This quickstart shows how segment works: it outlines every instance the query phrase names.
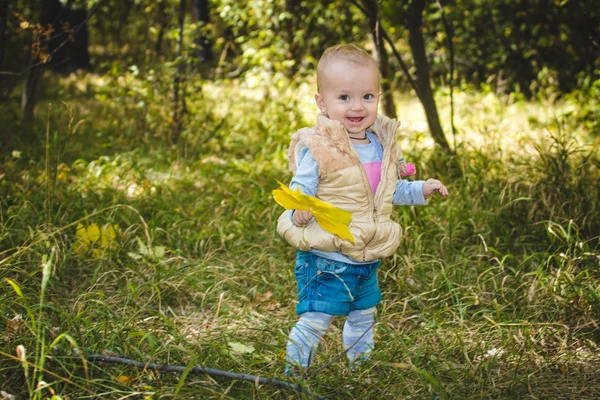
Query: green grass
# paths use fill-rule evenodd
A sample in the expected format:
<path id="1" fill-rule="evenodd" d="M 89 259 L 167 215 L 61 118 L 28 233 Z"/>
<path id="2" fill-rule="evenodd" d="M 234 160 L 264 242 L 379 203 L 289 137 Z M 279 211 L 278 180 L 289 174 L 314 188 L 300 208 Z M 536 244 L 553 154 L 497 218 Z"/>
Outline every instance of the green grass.
<path id="1" fill-rule="evenodd" d="M 310 92 L 303 86 L 272 92 L 206 83 L 201 93 L 191 97 L 182 147 L 167 146 L 168 114 L 159 84 L 155 95 L 139 77 L 128 74 L 122 87 L 87 83 L 83 94 L 72 80 L 61 82 L 62 97 L 73 113 L 54 99 L 49 118 L 40 106 L 38 125 L 20 126 L 11 119 L 0 121 L 13 130 L 25 132 L 2 149 L 0 217 L 0 389 L 20 397 L 51 397 L 51 391 L 64 398 L 280 398 L 301 397 L 283 389 L 197 375 L 181 380 L 179 375 L 137 370 L 123 366 L 84 364 L 82 352 L 122 355 L 147 362 L 202 366 L 284 379 L 282 354 L 288 333 L 295 321 L 295 296 L 292 270 L 294 253 L 274 232 L 279 209 L 269 192 L 289 177 L 284 156 L 290 133 L 313 120 Z M 447 183 L 452 195 L 446 199 L 433 198 L 426 208 L 397 207 L 394 216 L 404 227 L 404 239 L 398 253 L 384 262 L 379 275 L 384 300 L 379 307 L 373 362 L 353 373 L 342 359 L 302 384 L 327 398 L 414 399 L 451 398 L 591 399 L 600 397 L 600 337 L 597 322 L 600 311 L 600 155 L 584 126 L 570 114 L 573 103 L 542 104 L 502 101 L 486 94 L 460 93 L 457 102 L 457 159 L 462 176 L 449 173 L 433 161 L 429 136 L 423 131 L 422 112 L 414 100 L 399 98 L 400 119 L 405 121 L 400 139 L 406 157 L 418 165 L 418 178 L 439 177 Z M 113 245 L 95 245 L 83 252 L 76 225 L 119 225 Z M 314 367 L 325 365 L 342 351 L 341 318 L 327 333 Z M 45 158 L 44 139 L 48 127 L 49 158 Z M 19 362 L 16 347 L 26 350 L 26 357 Z M 440 97 L 442 115 L 448 112 L 445 100 Z M 49 386 L 35 390 L 42 379 Z"/>

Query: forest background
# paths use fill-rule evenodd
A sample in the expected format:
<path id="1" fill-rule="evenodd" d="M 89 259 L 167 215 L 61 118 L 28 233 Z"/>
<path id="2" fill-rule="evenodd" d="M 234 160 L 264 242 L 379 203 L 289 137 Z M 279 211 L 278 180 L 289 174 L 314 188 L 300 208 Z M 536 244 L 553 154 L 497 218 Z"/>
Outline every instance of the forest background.
<path id="1" fill-rule="evenodd" d="M 600 170 L 600 11 L 595 1 L 537 0 L 378 1 L 374 0 L 156 0 L 0 0 L 0 395 L 4 398 L 204 398 L 227 399 L 308 397 L 390 399 L 474 398 L 589 399 L 600 397 Z M 355 42 L 373 53 L 383 75 L 381 112 L 402 121 L 397 137 L 407 159 L 417 165 L 417 178 L 436 177 L 447 183 L 451 197 L 431 200 L 427 207 L 396 207 L 393 218 L 405 229 L 401 248 L 381 266 L 380 281 L 384 299 L 379 308 L 373 361 L 352 372 L 344 360 L 339 321 L 329 330 L 312 370 L 304 377 L 285 378 L 283 357 L 288 333 L 295 320 L 294 252 L 274 232 L 280 210 L 270 192 L 289 177 L 285 155 L 291 133 L 314 122 L 315 65 L 324 48 L 342 42 Z M 194 365 L 299 383 L 304 394 L 273 381 L 232 379 L 199 373 Z M 99 362 L 95 356 L 122 356 L 141 362 L 141 368 Z M 177 373 L 153 370 L 152 364 L 182 366 Z"/>

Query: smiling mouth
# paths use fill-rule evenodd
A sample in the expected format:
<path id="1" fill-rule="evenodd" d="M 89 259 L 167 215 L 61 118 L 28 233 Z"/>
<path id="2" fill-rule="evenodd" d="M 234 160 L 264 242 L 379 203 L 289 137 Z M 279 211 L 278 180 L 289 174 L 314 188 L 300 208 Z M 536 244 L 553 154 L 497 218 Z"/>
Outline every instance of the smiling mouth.
<path id="1" fill-rule="evenodd" d="M 364 118 L 365 117 L 347 117 L 347 118 L 350 122 L 357 123 L 361 122 Z"/>

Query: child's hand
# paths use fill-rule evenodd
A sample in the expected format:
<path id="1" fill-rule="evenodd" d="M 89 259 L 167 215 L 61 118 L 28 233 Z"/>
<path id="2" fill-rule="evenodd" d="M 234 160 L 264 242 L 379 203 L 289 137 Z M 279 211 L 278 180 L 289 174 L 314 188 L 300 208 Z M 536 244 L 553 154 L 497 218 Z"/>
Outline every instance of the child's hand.
<path id="1" fill-rule="evenodd" d="M 427 199 L 437 192 L 443 196 L 447 196 L 448 192 L 447 188 L 437 179 L 429 179 L 424 182 L 422 189 L 425 199 Z"/>
<path id="2" fill-rule="evenodd" d="M 307 211 L 303 210 L 295 210 L 292 217 L 292 222 L 293 222 L 295 226 L 300 227 L 305 225 L 308 224 L 313 217 L 313 214 Z"/>

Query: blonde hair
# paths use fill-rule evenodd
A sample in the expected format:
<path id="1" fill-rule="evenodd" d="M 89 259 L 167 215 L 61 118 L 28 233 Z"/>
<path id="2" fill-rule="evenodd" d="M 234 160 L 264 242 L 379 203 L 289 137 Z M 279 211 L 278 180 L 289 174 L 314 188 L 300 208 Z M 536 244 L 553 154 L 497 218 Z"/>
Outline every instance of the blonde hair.
<path id="1" fill-rule="evenodd" d="M 323 86 L 324 72 L 328 64 L 335 60 L 343 60 L 351 62 L 355 62 L 361 64 L 371 64 L 378 71 L 377 63 L 375 61 L 368 52 L 356 45 L 352 44 L 339 44 L 327 48 L 322 55 L 317 65 L 317 91 Z"/>

